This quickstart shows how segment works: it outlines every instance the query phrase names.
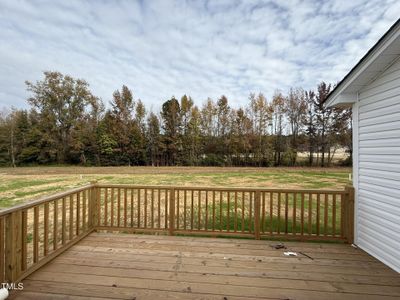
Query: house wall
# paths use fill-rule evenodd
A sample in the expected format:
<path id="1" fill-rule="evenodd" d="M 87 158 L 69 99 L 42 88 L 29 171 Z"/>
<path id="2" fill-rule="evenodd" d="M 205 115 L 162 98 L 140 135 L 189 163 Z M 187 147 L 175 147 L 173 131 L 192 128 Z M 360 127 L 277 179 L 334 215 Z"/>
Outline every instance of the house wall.
<path id="1" fill-rule="evenodd" d="M 356 223 L 355 242 L 358 246 L 400 273 L 400 58 L 370 84 L 359 92 L 357 102 L 354 106 L 354 123 L 355 127 L 354 134 L 356 153 L 354 163 L 354 184 L 356 188 Z"/>

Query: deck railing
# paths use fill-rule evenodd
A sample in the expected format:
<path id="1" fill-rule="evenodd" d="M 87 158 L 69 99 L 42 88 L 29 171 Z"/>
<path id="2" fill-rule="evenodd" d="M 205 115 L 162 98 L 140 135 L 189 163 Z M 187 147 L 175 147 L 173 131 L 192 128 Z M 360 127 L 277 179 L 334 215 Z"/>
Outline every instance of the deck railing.
<path id="1" fill-rule="evenodd" d="M 0 212 L 0 283 L 7 282 L 16 282 L 42 266 L 84 237 L 93 230 L 92 216 L 93 206 L 96 202 L 93 192 L 94 188 L 93 184 L 78 188 L 11 208 Z"/>
<path id="2" fill-rule="evenodd" d="M 315 239 L 321 240 L 325 239 L 351 241 L 352 221 L 352 189 L 340 190 L 309 190 L 277 189 L 188 187 L 159 186 L 111 185 L 96 185 L 98 218 L 96 228 L 102 230 L 128 231 L 135 232 L 164 232 L 170 234 L 197 234 L 218 236 L 222 235 L 243 236 L 253 236 L 258 239 L 264 236 L 272 236 L 298 239 L 302 240 Z"/>
<path id="3" fill-rule="evenodd" d="M 0 212 L 0 282 L 17 282 L 48 262 L 94 230 L 156 233 L 173 235 L 177 234 L 263 238 L 268 237 L 303 240 L 333 240 L 353 243 L 354 192 L 352 187 L 348 187 L 344 190 L 269 189 L 255 188 L 234 188 L 159 186 L 115 185 L 93 183 L 86 186 L 5 210 Z"/>

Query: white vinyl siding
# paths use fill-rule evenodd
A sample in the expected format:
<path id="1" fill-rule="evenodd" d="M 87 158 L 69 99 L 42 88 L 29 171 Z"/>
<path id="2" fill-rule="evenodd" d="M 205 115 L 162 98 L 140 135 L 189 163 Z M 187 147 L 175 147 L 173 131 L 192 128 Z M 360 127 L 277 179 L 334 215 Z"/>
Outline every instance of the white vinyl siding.
<path id="1" fill-rule="evenodd" d="M 356 242 L 358 246 L 396 270 L 400 273 L 400 59 L 396 62 L 369 85 L 359 92 L 358 101 L 358 108 L 355 112 L 357 121 L 355 125 L 359 127 L 354 131 L 358 136 L 358 148 L 355 152 L 355 165 L 357 176 L 355 185 L 359 188 L 356 195 L 357 206 L 356 217 Z"/>

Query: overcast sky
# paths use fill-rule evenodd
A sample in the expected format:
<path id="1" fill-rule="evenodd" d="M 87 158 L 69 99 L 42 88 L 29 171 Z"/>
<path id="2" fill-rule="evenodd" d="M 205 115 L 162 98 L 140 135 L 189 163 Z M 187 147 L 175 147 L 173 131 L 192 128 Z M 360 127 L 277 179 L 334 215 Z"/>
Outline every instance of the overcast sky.
<path id="1" fill-rule="evenodd" d="M 38 1 L 0 0 L 0 107 L 27 107 L 25 80 L 34 81 L 41 79 L 44 70 L 56 70 L 88 81 L 94 94 L 102 98 L 105 103 L 110 101 L 113 91 L 125 84 L 133 90 L 135 98 L 139 98 L 150 108 L 157 110 L 163 102 L 173 96 L 179 97 L 185 93 L 191 95 L 198 105 L 209 97 L 216 99 L 224 93 L 233 106 L 244 105 L 250 92 L 263 92 L 269 100 L 276 89 L 285 91 L 291 86 L 302 87 L 306 89 L 314 88 L 318 82 L 323 81 L 335 83 L 343 77 L 400 16 L 400 0 L 268 1 L 235 0 L 191 1 L 178 0 L 108 1 Z"/>

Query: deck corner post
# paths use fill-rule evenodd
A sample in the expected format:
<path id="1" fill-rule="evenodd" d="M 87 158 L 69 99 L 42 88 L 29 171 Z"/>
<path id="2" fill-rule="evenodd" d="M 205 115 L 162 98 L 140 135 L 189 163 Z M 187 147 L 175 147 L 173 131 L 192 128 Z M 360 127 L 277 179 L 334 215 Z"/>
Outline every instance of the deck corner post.
<path id="1" fill-rule="evenodd" d="M 261 200 L 261 195 L 260 191 L 256 191 L 255 194 L 254 213 L 254 235 L 256 240 L 260 240 L 260 209 L 261 203 L 260 198 Z"/>
<path id="2" fill-rule="evenodd" d="M 99 225 L 98 218 L 99 220 L 98 212 L 98 208 L 100 199 L 98 199 L 98 192 L 97 181 L 91 181 L 90 196 L 90 207 L 89 205 L 90 212 L 89 216 L 90 216 L 89 222 L 89 226 L 90 228 L 94 228 Z"/>
<path id="3" fill-rule="evenodd" d="M 172 187 L 169 191 L 169 231 L 169 235 L 174 235 L 175 223 L 175 189 L 173 188 Z"/>
<path id="4" fill-rule="evenodd" d="M 5 236 L 5 281 L 11 283 L 15 283 L 20 275 L 22 266 L 22 242 L 24 237 L 22 237 L 22 211 L 15 211 L 10 214 L 6 217 Z"/>
<path id="5" fill-rule="evenodd" d="M 345 188 L 346 197 L 345 206 L 345 214 L 344 216 L 345 222 L 346 242 L 350 244 L 354 243 L 354 187 L 348 184 Z"/>

